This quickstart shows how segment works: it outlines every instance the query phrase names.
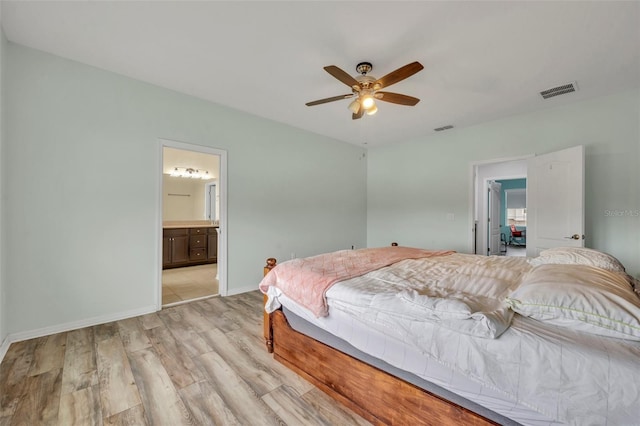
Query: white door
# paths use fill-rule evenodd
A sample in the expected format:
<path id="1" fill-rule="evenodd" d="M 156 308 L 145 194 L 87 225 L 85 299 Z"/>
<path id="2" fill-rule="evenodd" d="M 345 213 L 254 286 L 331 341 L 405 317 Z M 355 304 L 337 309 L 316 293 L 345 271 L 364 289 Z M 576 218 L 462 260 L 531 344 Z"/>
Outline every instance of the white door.
<path id="1" fill-rule="evenodd" d="M 584 246 L 584 146 L 575 147 L 552 153 L 533 157 L 528 160 L 527 199 L 527 256 L 533 257 L 538 255 L 540 251 L 550 247 L 569 246 L 580 247 Z"/>
<path id="2" fill-rule="evenodd" d="M 500 240 L 501 226 L 500 222 L 501 204 L 501 184 L 491 180 L 488 184 L 488 230 L 489 240 L 488 255 L 500 255 Z"/>

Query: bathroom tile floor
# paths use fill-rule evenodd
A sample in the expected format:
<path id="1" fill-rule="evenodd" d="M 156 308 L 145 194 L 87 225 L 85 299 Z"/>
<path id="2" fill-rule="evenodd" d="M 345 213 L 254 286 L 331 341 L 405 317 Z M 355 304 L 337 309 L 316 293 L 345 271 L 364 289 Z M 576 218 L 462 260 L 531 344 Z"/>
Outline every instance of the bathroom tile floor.
<path id="1" fill-rule="evenodd" d="M 217 270 L 217 264 L 208 264 L 181 268 L 167 269 L 162 271 L 162 306 L 175 304 L 190 300 L 219 294 L 219 283 L 216 278 Z"/>

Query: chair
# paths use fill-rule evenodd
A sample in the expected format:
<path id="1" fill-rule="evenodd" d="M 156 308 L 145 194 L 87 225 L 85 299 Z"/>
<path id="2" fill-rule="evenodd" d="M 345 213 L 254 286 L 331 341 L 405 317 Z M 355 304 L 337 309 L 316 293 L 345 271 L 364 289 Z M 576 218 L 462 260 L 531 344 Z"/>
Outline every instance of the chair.
<path id="1" fill-rule="evenodd" d="M 511 233 L 509 243 L 511 245 L 525 246 L 526 244 L 526 231 L 524 230 L 517 230 L 516 226 L 512 224 L 510 227 Z"/>

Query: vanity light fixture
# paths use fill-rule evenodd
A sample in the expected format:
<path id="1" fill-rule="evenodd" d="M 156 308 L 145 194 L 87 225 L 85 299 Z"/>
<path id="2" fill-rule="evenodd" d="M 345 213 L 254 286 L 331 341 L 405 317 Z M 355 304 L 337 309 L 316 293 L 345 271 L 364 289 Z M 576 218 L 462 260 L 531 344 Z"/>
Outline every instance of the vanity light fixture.
<path id="1" fill-rule="evenodd" d="M 175 167 L 168 175 L 175 177 L 180 177 L 198 179 L 202 179 L 204 180 L 213 178 L 208 171 L 191 168 Z"/>

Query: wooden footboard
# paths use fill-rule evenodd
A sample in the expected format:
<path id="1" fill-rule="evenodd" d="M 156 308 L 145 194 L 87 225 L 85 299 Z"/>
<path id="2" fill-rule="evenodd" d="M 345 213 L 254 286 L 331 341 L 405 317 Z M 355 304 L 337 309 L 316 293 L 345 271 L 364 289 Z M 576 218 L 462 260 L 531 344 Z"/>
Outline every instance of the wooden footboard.
<path id="1" fill-rule="evenodd" d="M 291 328 L 283 312 L 279 310 L 269 314 L 265 313 L 264 333 L 268 351 L 274 353 L 274 358 L 344 405 L 374 424 L 381 425 L 492 425 L 497 424 L 465 408 L 431 393 L 300 333 Z M 265 274 L 275 266 L 275 259 L 268 259 Z"/>
<path id="2" fill-rule="evenodd" d="M 267 313 L 263 308 L 263 315 L 264 319 L 263 324 L 263 332 L 268 353 L 273 353 L 273 338 L 271 318 L 271 314 Z M 277 262 L 275 258 L 269 258 L 266 260 L 266 264 L 263 270 L 263 274 L 265 275 L 271 271 L 275 266 Z M 263 298 L 265 305 L 267 301 L 267 297 L 266 293 Z"/>

